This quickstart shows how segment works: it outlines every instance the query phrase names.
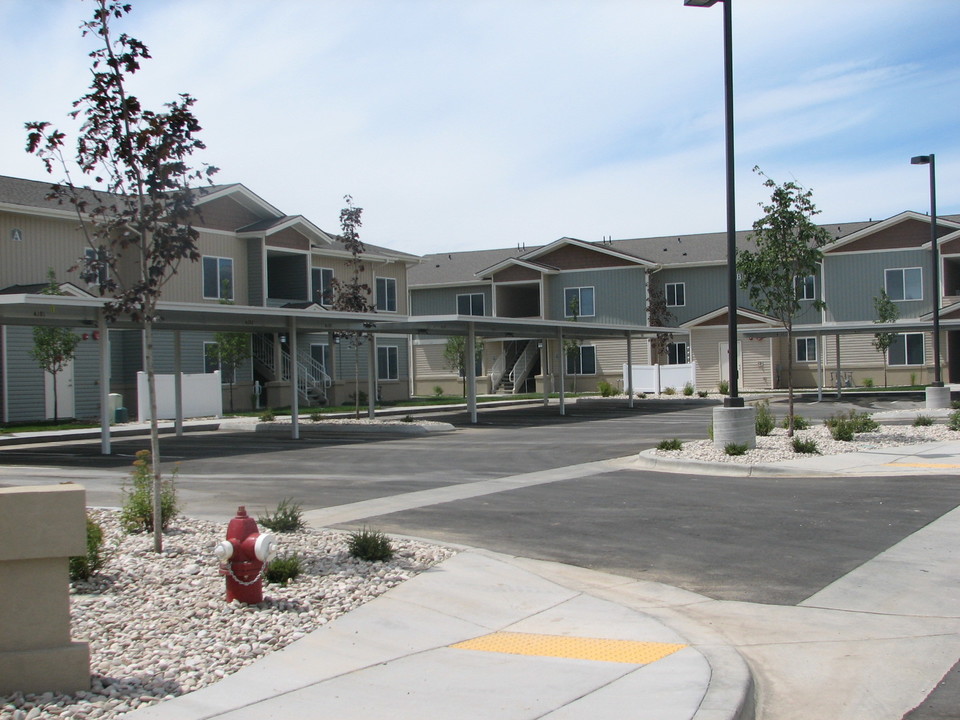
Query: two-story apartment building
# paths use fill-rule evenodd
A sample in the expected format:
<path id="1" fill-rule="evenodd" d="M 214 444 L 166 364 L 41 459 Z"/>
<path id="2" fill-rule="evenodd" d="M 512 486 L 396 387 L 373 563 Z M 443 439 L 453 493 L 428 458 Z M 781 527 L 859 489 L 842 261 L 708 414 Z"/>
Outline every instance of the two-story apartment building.
<path id="1" fill-rule="evenodd" d="M 334 278 L 348 279 L 350 254 L 335 235 L 325 232 L 301 215 L 288 216 L 241 184 L 214 186 L 197 194 L 194 226 L 198 233 L 199 262 L 183 261 L 163 291 L 164 302 L 218 306 L 225 302 L 248 307 L 285 307 L 327 312 L 331 302 L 330 286 Z M 89 250 L 74 209 L 48 198 L 50 184 L 0 176 L 0 293 L 36 292 L 44 286 L 51 269 L 67 294 L 97 294 L 96 287 L 86 287 L 74 267 Z M 355 392 L 367 388 L 368 353 L 348 339 L 328 331 L 298 337 L 297 365 L 303 403 L 344 402 Z M 46 417 L 51 414 L 52 380 L 29 355 L 34 341 L 29 326 L 0 326 L 0 421 L 9 422 Z M 290 339 L 280 334 L 252 333 L 252 357 L 236 370 L 234 395 L 237 407 L 251 407 L 255 387 L 263 388 L 262 402 L 276 405 L 289 404 Z M 399 315 L 406 314 L 408 266 L 418 261 L 414 256 L 371 245 L 365 248 L 361 281 L 369 286 L 378 314 Z M 99 406 L 97 333 L 89 328 L 76 328 L 82 339 L 73 364 L 57 378 L 60 385 L 60 416 L 96 417 Z M 111 391 L 121 393 L 130 411 L 136 408 L 136 373 L 143 368 L 141 336 L 137 331 L 111 332 Z M 379 337 L 375 367 L 378 391 L 386 398 L 406 397 L 409 387 L 407 337 Z M 182 333 L 182 371 L 198 373 L 212 371 L 217 366 L 211 352 L 216 326 L 208 330 Z M 173 338 L 170 332 L 156 331 L 156 371 L 173 372 Z"/>
<path id="2" fill-rule="evenodd" d="M 544 246 L 427 255 L 409 273 L 412 315 L 446 313 L 652 325 L 648 312 L 650 292 L 662 295 L 669 315 L 664 325 L 688 331 L 671 339 L 661 356 L 654 358 L 650 341 L 638 341 L 634 363 L 696 364 L 697 386 L 711 390 L 727 377 L 726 233 L 585 242 L 566 237 Z M 882 222 L 867 221 L 825 226 L 835 239 L 824 249 L 824 260 L 817 274 L 797 280 L 802 309 L 795 322 L 802 332 L 790 345 L 774 331 L 778 323 L 751 307 L 747 292 L 738 288 L 739 373 L 744 389 L 770 389 L 784 386 L 788 353 L 792 355 L 795 386 L 832 385 L 839 376 L 846 385 L 881 384 L 885 359 L 873 347 L 874 300 L 883 288 L 894 301 L 909 332 L 898 333 L 886 357 L 890 384 L 927 383 L 933 379 L 932 333 L 923 329 L 933 309 L 930 278 L 932 263 L 929 217 L 907 211 Z M 561 361 L 567 374 L 583 376 L 579 390 L 594 389 L 599 381 L 619 382 L 626 358 L 623 344 L 600 340 L 574 348 L 517 338 L 486 338 L 479 370 L 481 384 L 489 392 L 551 386 Z M 945 378 L 960 383 L 960 332 L 949 321 L 960 318 L 960 215 L 938 218 L 941 316 L 947 321 L 942 338 Z M 427 392 L 436 385 L 451 389 L 458 380 L 444 357 L 445 340 L 424 338 L 413 340 L 414 392 Z M 750 248 L 750 232 L 739 232 L 737 247 Z M 813 308 L 816 298 L 827 302 L 824 312 Z"/>

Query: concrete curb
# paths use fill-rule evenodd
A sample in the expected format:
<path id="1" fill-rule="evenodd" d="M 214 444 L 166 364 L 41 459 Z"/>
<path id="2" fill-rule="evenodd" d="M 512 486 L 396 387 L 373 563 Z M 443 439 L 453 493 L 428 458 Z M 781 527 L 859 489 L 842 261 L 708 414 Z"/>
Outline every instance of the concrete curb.
<path id="1" fill-rule="evenodd" d="M 352 424 L 300 422 L 299 427 L 301 436 L 306 435 L 355 435 L 359 436 L 372 435 L 423 435 L 453 432 L 457 429 L 450 423 L 439 423 L 428 425 L 420 425 L 415 422 L 411 423 L 393 422 L 386 424 Z M 252 429 L 256 433 L 289 435 L 291 425 L 287 423 L 278 424 L 274 423 L 257 423 Z"/>
<path id="2" fill-rule="evenodd" d="M 749 465 L 737 463 L 723 463 L 686 459 L 661 458 L 653 455 L 654 449 L 649 449 L 640 452 L 635 460 L 638 467 L 662 472 L 704 474 L 724 476 L 741 477 L 761 476 L 798 477 L 818 476 L 829 477 L 845 474 L 814 468 L 805 469 L 780 467 L 775 465 Z"/>
<path id="3" fill-rule="evenodd" d="M 100 427 L 84 429 L 19 434 L 15 433 L 5 434 L 0 434 L 0 446 L 54 442 L 66 442 L 76 440 L 99 440 L 101 436 Z M 149 426 L 144 427 L 139 424 L 128 428 L 111 426 L 110 438 L 149 435 L 150 431 Z M 183 432 L 215 431 L 221 429 L 222 421 L 216 420 L 207 422 L 184 424 Z M 171 423 L 165 423 L 160 426 L 159 431 L 161 435 L 169 435 L 175 433 L 175 426 Z"/>

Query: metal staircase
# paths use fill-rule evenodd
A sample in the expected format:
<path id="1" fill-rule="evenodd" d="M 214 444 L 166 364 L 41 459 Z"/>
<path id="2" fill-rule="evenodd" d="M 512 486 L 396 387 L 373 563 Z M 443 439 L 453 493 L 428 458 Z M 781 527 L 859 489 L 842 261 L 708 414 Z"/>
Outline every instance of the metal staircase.
<path id="1" fill-rule="evenodd" d="M 512 342 L 496 360 L 491 372 L 492 391 L 496 393 L 516 394 L 522 391 L 526 381 L 539 360 L 539 347 L 535 340 Z"/>
<path id="2" fill-rule="evenodd" d="M 332 380 L 323 367 L 308 351 L 298 348 L 297 357 L 297 379 L 298 393 L 301 400 L 310 405 L 324 404 L 327 400 L 327 390 L 332 384 Z M 269 372 L 276 381 L 289 380 L 291 375 L 291 354 L 284 348 L 280 347 L 280 369 L 276 367 L 276 350 L 273 338 L 268 334 L 256 333 L 252 339 L 252 351 L 253 359 Z"/>

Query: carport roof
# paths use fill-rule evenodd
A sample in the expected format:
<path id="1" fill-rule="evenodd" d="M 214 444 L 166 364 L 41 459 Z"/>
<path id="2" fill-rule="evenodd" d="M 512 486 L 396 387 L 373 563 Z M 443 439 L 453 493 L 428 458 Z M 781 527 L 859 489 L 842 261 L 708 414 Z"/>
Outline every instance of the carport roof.
<path id="1" fill-rule="evenodd" d="M 665 331 L 675 334 L 687 335 L 688 331 L 676 328 L 662 328 L 643 326 L 548 320 L 533 318 L 502 318 L 478 316 L 448 315 L 444 316 L 418 316 L 391 323 L 378 324 L 378 331 L 415 335 L 466 335 L 472 325 L 475 335 L 485 337 L 556 338 L 561 331 L 565 338 L 585 340 L 589 339 L 624 338 L 628 336 L 652 336 Z"/>
<path id="2" fill-rule="evenodd" d="M 900 333 L 909 332 L 928 332 L 932 330 L 932 322 L 928 319 L 909 319 L 883 324 L 866 321 L 817 324 L 794 325 L 792 332 L 794 336 L 869 334 L 884 332 Z M 764 337 L 785 336 L 785 330 L 782 326 L 762 329 L 742 329 L 739 334 L 746 337 Z M 950 330 L 960 329 L 960 319 L 940 319 L 941 329 Z"/>

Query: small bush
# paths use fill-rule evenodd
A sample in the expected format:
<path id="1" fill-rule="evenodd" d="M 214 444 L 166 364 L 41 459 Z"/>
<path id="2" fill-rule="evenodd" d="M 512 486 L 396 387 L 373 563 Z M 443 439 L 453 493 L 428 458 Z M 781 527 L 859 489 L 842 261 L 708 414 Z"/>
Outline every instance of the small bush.
<path id="1" fill-rule="evenodd" d="M 444 393 L 443 388 L 438 385 L 433 387 L 433 395 L 435 398 L 439 398 L 443 397 Z"/>
<path id="2" fill-rule="evenodd" d="M 951 403 L 951 408 L 955 410 L 956 410 L 960 409 L 960 400 L 953 400 Z"/>
<path id="3" fill-rule="evenodd" d="M 748 448 L 747 444 L 735 443 L 728 443 L 724 448 L 724 452 L 729 456 L 742 456 L 747 452 Z"/>
<path id="4" fill-rule="evenodd" d="M 682 449 L 682 441 L 674 437 L 673 439 L 663 440 L 658 443 L 657 448 L 659 450 L 673 451 Z"/>
<path id="5" fill-rule="evenodd" d="M 262 422 L 273 422 L 276 418 L 276 417 L 273 411 L 268 409 L 264 411 L 264 412 L 260 414 L 259 419 Z"/>
<path id="6" fill-rule="evenodd" d="M 805 439 L 797 437 L 793 437 L 792 444 L 794 452 L 800 454 L 820 454 L 815 440 L 811 439 Z"/>
<path id="7" fill-rule="evenodd" d="M 729 394 L 729 384 L 727 380 L 723 380 L 718 383 L 718 390 L 720 394 L 725 395 Z"/>
<path id="8" fill-rule="evenodd" d="M 854 431 L 853 426 L 850 421 L 844 418 L 831 418 L 824 422 L 829 430 L 834 440 L 848 442 L 854 440 Z"/>
<path id="9" fill-rule="evenodd" d="M 910 386 L 916 386 L 917 375 L 915 372 L 911 372 L 913 373 L 910 373 Z"/>
<path id="10" fill-rule="evenodd" d="M 798 415 L 793 415 L 793 426 L 794 430 L 804 430 L 810 428 L 810 422 L 805 418 Z M 790 423 L 790 416 L 786 416 L 780 426 L 784 429 L 789 429 Z"/>
<path id="11" fill-rule="evenodd" d="M 676 392 L 675 388 L 671 386 L 667 386 L 669 387 L 663 388 L 662 393 L 665 395 L 671 396 L 675 394 Z"/>
<path id="12" fill-rule="evenodd" d="M 139 450 L 136 455 L 130 479 L 133 487 L 131 491 L 124 483 L 122 490 L 124 501 L 120 518 L 122 526 L 127 533 L 153 532 L 153 477 L 151 467 L 151 454 L 149 450 Z M 166 481 L 161 480 L 161 529 L 166 530 L 170 521 L 178 512 L 175 484 L 177 469 L 175 469 L 171 478 Z"/>
<path id="13" fill-rule="evenodd" d="M 758 436 L 768 436 L 776 426 L 776 418 L 770 411 L 768 401 L 761 401 L 756 404 L 755 431 Z"/>
<path id="14" fill-rule="evenodd" d="M 358 559 L 368 561 L 385 561 L 393 558 L 393 550 L 390 539 L 380 531 L 370 530 L 365 527 L 361 530 L 352 532 L 348 540 L 348 549 L 351 556 Z"/>
<path id="15" fill-rule="evenodd" d="M 637 392 L 635 396 L 639 399 L 646 399 L 647 397 L 646 393 L 644 392 Z"/>
<path id="16" fill-rule="evenodd" d="M 323 419 L 323 414 L 319 412 L 314 412 L 309 415 L 311 421 L 316 422 L 321 422 Z"/>
<path id="17" fill-rule="evenodd" d="M 281 500 L 276 509 L 272 514 L 268 511 L 263 515 L 257 518 L 259 524 L 274 532 L 282 533 L 299 531 L 305 527 L 305 523 L 303 519 L 301 505 L 285 498 Z"/>
<path id="18" fill-rule="evenodd" d="M 86 520 L 86 555 L 69 557 L 69 573 L 70 581 L 74 582 L 88 579 L 104 566 L 105 559 L 100 555 L 104 539 L 101 526 L 88 516 Z"/>
<path id="19" fill-rule="evenodd" d="M 920 414 L 918 414 L 913 423 L 913 427 L 920 427 L 929 426 L 933 425 L 933 420 L 931 417 Z"/>
<path id="20" fill-rule="evenodd" d="M 614 386 L 610 383 L 606 381 L 600 381 L 597 386 L 601 397 L 610 397 L 615 395 L 615 390 Z"/>
<path id="21" fill-rule="evenodd" d="M 302 563 L 298 555 L 292 554 L 278 557 L 269 562 L 263 573 L 264 578 L 268 583 L 279 584 L 286 584 L 298 577 L 302 569 Z"/>
<path id="22" fill-rule="evenodd" d="M 706 398 L 708 396 L 708 392 L 705 390 L 698 390 L 697 393 L 698 397 L 702 398 Z"/>
<path id="23" fill-rule="evenodd" d="M 825 424 L 830 430 L 835 439 L 840 440 L 853 440 L 852 435 L 860 433 L 872 432 L 879 429 L 880 425 L 867 413 L 860 413 L 852 410 L 845 414 L 843 413 L 831 417 L 824 421 Z M 837 437 L 837 431 L 842 436 Z M 845 436 L 850 433 L 849 439 Z M 839 432 L 836 428 L 840 428 Z"/>
<path id="24" fill-rule="evenodd" d="M 949 416 L 947 425 L 949 429 L 956 431 L 960 431 L 960 410 L 956 410 Z"/>
<path id="25" fill-rule="evenodd" d="M 688 397 L 693 396 L 695 389 L 692 383 L 688 381 L 684 384 L 682 392 L 683 392 L 683 395 Z"/>
<path id="26" fill-rule="evenodd" d="M 707 431 L 708 439 L 711 441 L 715 440 L 714 439 L 714 427 L 713 422 L 709 423 L 707 427 Z"/>
<path id="27" fill-rule="evenodd" d="M 414 421 L 413 420 L 412 416 L 408 415 L 407 415 L 402 418 L 401 417 L 401 422 L 407 423 L 411 423 Z"/>
<path id="28" fill-rule="evenodd" d="M 871 388 L 874 387 L 874 382 L 872 378 L 867 377 L 862 380 L 863 386 L 863 387 L 867 388 Z"/>

